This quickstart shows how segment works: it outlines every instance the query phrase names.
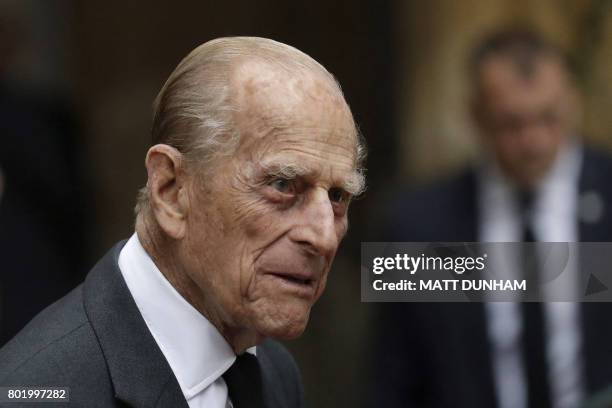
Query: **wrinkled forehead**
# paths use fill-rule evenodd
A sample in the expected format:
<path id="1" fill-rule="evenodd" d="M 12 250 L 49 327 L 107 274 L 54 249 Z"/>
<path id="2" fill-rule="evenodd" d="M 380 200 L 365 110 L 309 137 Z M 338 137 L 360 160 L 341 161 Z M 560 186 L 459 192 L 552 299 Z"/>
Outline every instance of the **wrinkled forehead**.
<path id="1" fill-rule="evenodd" d="M 237 67 L 232 78 L 232 86 L 233 96 L 239 109 L 239 119 L 247 122 L 251 125 L 265 124 L 276 126 L 292 124 L 298 126 L 317 125 L 332 125 L 338 129 L 342 128 L 348 132 L 354 132 L 355 128 L 351 113 L 340 91 L 332 78 L 324 73 L 307 68 L 291 70 L 276 67 L 266 62 L 254 61 L 248 61 Z"/>
<path id="2" fill-rule="evenodd" d="M 298 102 L 295 98 L 301 95 L 320 100 L 324 99 L 343 104 L 344 100 L 331 76 L 319 66 L 312 62 L 312 64 L 301 63 L 297 61 L 289 61 L 285 63 L 268 61 L 250 58 L 235 62 L 231 77 L 232 87 L 239 96 L 262 96 L 271 91 L 277 93 L 281 92 L 288 96 L 294 97 L 291 101 Z"/>
<path id="3" fill-rule="evenodd" d="M 237 107 L 235 114 L 236 125 L 241 134 L 241 144 L 250 144 L 264 138 L 270 139 L 275 136 L 284 140 L 291 138 L 302 141 L 328 141 L 345 147 L 348 152 L 356 152 L 358 137 L 352 115 L 339 89 L 331 77 L 322 72 L 308 68 L 293 70 L 276 67 L 266 62 L 256 61 L 249 61 L 238 65 L 232 76 L 232 96 Z"/>

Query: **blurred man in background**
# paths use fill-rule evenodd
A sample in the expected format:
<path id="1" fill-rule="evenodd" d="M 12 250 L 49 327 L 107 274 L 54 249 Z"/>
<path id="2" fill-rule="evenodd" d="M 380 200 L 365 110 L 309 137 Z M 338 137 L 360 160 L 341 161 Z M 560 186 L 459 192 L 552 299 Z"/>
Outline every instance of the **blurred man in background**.
<path id="1" fill-rule="evenodd" d="M 449 180 L 400 197 L 392 211 L 392 223 L 385 241 L 477 241 L 496 242 L 519 241 L 612 241 L 612 161 L 606 156 L 583 146 L 577 135 L 580 116 L 579 98 L 566 58 L 560 50 L 532 31 L 512 29 L 499 32 L 485 39 L 474 52 L 471 61 L 472 113 L 484 154 L 480 163 Z M 612 382 L 612 326 L 608 321 L 612 308 L 606 304 L 548 303 L 491 303 L 454 304 L 391 304 L 383 307 L 377 337 L 371 406 L 400 407 L 530 407 L 576 407 L 587 396 Z"/>

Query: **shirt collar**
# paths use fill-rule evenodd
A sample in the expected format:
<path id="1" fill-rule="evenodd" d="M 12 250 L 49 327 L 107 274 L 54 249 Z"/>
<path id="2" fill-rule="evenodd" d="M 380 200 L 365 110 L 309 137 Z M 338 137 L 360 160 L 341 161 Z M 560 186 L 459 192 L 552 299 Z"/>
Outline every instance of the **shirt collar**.
<path id="1" fill-rule="evenodd" d="M 172 369 L 185 396 L 188 400 L 205 389 L 216 380 L 234 363 L 236 356 L 232 348 L 214 326 L 176 291 L 160 271 L 142 246 L 135 232 L 121 251 L 118 262 L 120 270 L 135 301 L 150 331 Z M 246 351 L 255 354 L 255 346 Z"/>
<path id="2" fill-rule="evenodd" d="M 540 208 L 562 196 L 573 193 L 576 187 L 580 171 L 582 157 L 580 144 L 573 139 L 561 148 L 549 172 L 545 175 L 536 188 L 535 207 Z M 514 200 L 514 188 L 512 182 L 506 178 L 496 162 L 490 158 L 486 158 L 481 164 L 478 171 L 481 195 L 486 202 L 505 207 L 509 207 L 512 211 L 516 211 Z"/>

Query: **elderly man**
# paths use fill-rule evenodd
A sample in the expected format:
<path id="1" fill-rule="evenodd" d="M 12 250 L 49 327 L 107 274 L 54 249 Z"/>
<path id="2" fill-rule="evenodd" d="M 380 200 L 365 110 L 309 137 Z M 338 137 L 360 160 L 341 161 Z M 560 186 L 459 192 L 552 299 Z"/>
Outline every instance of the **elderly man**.
<path id="1" fill-rule="evenodd" d="M 256 38 L 222 38 L 203 44 L 190 53 L 172 73 L 155 101 L 151 147 L 145 159 L 149 180 L 137 199 L 136 233 L 126 242 L 119 243 L 95 266 L 81 286 L 40 314 L 0 352 L 0 386 L 70 387 L 70 400 L 80 406 L 197 407 L 302 407 L 302 392 L 297 367 L 286 350 L 268 338 L 289 339 L 301 335 L 307 323 L 311 307 L 322 293 L 336 250 L 346 231 L 349 201 L 364 188 L 360 168 L 364 150 L 349 108 L 335 79 L 320 64 L 296 49 L 271 40 Z"/>

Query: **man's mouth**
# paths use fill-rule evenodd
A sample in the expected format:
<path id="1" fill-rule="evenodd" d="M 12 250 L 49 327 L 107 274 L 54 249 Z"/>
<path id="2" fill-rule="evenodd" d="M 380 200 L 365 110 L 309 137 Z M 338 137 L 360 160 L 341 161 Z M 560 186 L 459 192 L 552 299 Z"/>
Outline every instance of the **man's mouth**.
<path id="1" fill-rule="evenodd" d="M 286 273 L 275 272 L 268 274 L 280 280 L 285 287 L 290 290 L 295 292 L 299 295 L 310 297 L 314 294 L 315 286 L 315 279 L 305 275 L 300 274 Z"/>
<path id="2" fill-rule="evenodd" d="M 310 285 L 313 281 L 313 279 L 301 276 L 289 274 L 279 273 L 271 273 L 271 275 L 275 276 L 282 279 L 286 280 L 292 283 L 303 285 Z"/>

